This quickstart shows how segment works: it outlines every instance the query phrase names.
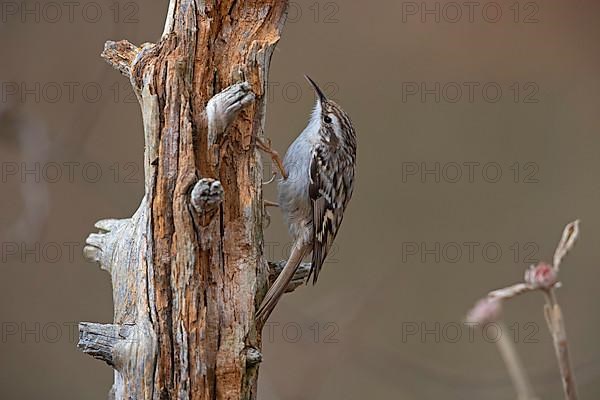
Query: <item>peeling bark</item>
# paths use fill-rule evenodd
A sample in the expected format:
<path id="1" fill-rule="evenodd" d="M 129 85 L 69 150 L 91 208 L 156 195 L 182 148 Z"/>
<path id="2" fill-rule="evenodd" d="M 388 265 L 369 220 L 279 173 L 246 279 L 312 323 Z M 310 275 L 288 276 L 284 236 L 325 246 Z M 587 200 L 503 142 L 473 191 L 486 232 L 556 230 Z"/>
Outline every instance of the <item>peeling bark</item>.
<path id="1" fill-rule="evenodd" d="M 255 399 L 261 348 L 260 327 L 254 324 L 254 311 L 273 275 L 263 255 L 263 231 L 262 168 L 255 144 L 256 137 L 262 137 L 265 115 L 267 81 L 270 59 L 284 24 L 288 1 L 266 0 L 252 2 L 171 0 L 163 36 L 157 44 L 144 44 L 139 47 L 126 41 L 107 42 L 102 56 L 115 68 L 130 79 L 142 109 L 145 143 L 145 194 L 137 211 L 131 219 L 99 221 L 96 225 L 100 232 L 89 236 L 84 254 L 112 275 L 115 323 L 108 325 L 84 323 L 80 326 L 80 346 L 84 352 L 107 362 L 115 368 L 115 380 L 110 396 L 117 399 Z"/>

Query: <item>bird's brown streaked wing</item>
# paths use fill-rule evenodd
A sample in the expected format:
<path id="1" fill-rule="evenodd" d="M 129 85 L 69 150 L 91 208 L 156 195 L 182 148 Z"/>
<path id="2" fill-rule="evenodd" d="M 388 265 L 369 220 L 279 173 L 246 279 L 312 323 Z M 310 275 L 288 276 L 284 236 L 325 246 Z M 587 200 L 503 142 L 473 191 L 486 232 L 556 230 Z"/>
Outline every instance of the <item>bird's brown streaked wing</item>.
<path id="1" fill-rule="evenodd" d="M 307 282 L 313 277 L 313 285 L 317 282 L 320 271 L 326 258 L 337 232 L 337 227 L 340 225 L 335 221 L 336 209 L 336 203 L 325 194 L 331 192 L 326 190 L 326 185 L 333 185 L 332 179 L 326 175 L 327 167 L 323 162 L 322 151 L 327 151 L 317 147 L 311 160 L 310 175 L 309 198 L 310 196 L 313 212 L 313 230 L 312 263 Z"/>

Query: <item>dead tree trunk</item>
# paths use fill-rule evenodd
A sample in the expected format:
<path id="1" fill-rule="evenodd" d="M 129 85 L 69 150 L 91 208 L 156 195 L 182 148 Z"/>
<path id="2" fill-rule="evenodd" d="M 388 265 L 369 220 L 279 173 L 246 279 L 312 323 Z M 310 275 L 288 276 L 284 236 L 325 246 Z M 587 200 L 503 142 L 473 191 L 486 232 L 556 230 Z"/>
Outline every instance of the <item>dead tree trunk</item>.
<path id="1" fill-rule="evenodd" d="M 262 169 L 254 138 L 263 135 L 267 80 L 270 60 L 285 20 L 287 1 L 281 0 L 170 0 L 164 33 L 159 42 L 138 47 L 126 41 L 107 43 L 102 57 L 130 79 L 141 105 L 145 138 L 145 194 L 137 211 L 130 219 L 99 221 L 96 226 L 101 233 L 89 235 L 84 253 L 112 275 L 115 324 L 81 323 L 79 348 L 115 367 L 115 379 L 111 394 L 114 399 L 255 399 L 261 346 L 260 329 L 254 322 L 255 309 L 276 269 L 269 270 L 263 254 L 263 222 Z"/>

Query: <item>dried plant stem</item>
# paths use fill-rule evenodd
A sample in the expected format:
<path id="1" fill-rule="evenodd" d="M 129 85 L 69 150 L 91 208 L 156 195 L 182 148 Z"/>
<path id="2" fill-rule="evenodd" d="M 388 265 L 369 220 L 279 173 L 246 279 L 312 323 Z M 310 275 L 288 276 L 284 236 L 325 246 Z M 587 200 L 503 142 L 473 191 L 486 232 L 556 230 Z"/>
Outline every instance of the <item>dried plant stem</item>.
<path id="1" fill-rule="evenodd" d="M 520 358 L 517 353 L 509 334 L 502 334 L 496 343 L 499 351 L 504 361 L 516 391 L 518 400 L 537 400 L 537 398 L 530 383 Z M 506 325 L 501 321 L 496 321 L 501 332 L 508 332 Z"/>
<path id="2" fill-rule="evenodd" d="M 563 385 L 565 400 L 578 400 L 574 374 L 572 369 L 569 355 L 566 331 L 561 309 L 556 298 L 555 291 L 561 284 L 558 279 L 559 268 L 564 258 L 573 247 L 579 235 L 579 219 L 566 225 L 554 254 L 552 265 L 542 262 L 531 266 L 525 271 L 524 282 L 490 292 L 487 297 L 477 302 L 467 317 L 468 321 L 482 323 L 498 320 L 498 316 L 502 310 L 502 302 L 522 294 L 534 291 L 543 291 L 546 301 L 544 308 L 544 315 L 552 337 Z M 498 343 L 499 349 L 505 361 L 512 379 L 519 395 L 519 399 L 533 399 L 533 393 L 524 372 L 510 339 L 505 338 Z"/>
<path id="3" fill-rule="evenodd" d="M 566 330 L 561 309 L 557 301 L 554 289 L 545 290 L 546 303 L 544 308 L 544 312 L 548 326 L 553 339 L 553 343 L 562 379 L 564 393 L 566 400 L 577 400 L 578 397 L 575 379 L 570 360 Z"/>

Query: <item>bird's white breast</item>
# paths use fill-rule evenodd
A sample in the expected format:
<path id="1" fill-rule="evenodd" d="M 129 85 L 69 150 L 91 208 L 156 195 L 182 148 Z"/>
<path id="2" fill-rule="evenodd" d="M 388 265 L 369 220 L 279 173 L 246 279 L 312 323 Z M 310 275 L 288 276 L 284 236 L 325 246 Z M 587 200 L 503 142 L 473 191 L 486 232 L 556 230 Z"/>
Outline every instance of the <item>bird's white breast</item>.
<path id="1" fill-rule="evenodd" d="M 280 181 L 278 186 L 279 196 L 278 200 L 283 214 L 289 227 L 291 235 L 295 238 L 301 230 L 307 230 L 301 228 L 312 224 L 312 208 L 309 196 L 310 174 L 310 166 L 313 152 L 310 150 L 319 142 L 319 119 L 313 117 L 308 125 L 292 144 L 287 151 L 283 161 L 285 169 L 288 174 L 288 179 Z"/>

